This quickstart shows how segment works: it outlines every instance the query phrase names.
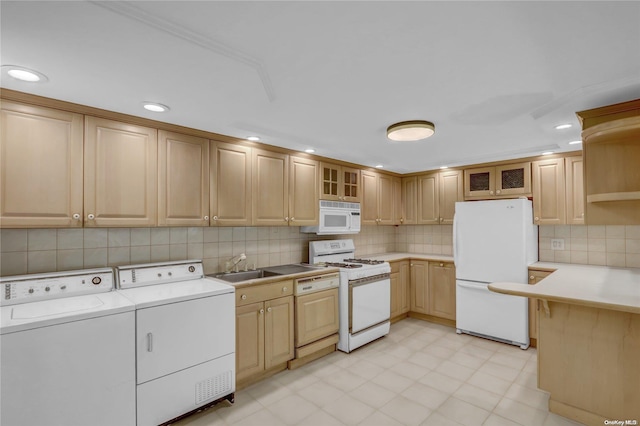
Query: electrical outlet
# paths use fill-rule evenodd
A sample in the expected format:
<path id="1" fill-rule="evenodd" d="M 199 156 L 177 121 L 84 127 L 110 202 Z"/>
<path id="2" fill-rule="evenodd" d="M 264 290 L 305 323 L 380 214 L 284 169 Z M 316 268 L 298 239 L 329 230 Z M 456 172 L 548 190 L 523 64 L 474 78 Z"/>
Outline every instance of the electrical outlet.
<path id="1" fill-rule="evenodd" d="M 564 239 L 551 239 L 551 249 L 554 250 L 564 250 Z"/>

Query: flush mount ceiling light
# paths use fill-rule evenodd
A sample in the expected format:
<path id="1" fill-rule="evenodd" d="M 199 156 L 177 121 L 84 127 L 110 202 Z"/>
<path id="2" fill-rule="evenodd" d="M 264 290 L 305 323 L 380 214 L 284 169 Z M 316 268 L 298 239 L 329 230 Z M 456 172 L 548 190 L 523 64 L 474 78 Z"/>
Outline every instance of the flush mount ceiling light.
<path id="1" fill-rule="evenodd" d="M 10 65 L 2 66 L 2 70 L 8 74 L 11 77 L 17 80 L 28 82 L 38 82 L 42 83 L 48 81 L 48 78 L 43 74 L 37 71 L 23 67 L 19 66 Z"/>
<path id="2" fill-rule="evenodd" d="M 154 112 L 165 112 L 170 110 L 171 109 L 167 106 L 159 103 L 151 102 L 145 102 L 147 101 L 143 102 L 143 106 L 146 110 Z"/>
<path id="3" fill-rule="evenodd" d="M 544 151 L 546 152 L 542 152 L 541 155 L 550 155 L 554 153 L 554 151 Z"/>
<path id="4" fill-rule="evenodd" d="M 256 136 L 248 136 L 246 139 L 250 141 L 254 141 L 255 142 L 260 141 L 260 137 Z"/>
<path id="5" fill-rule="evenodd" d="M 570 142 L 567 144 L 572 145 L 581 144 L 582 142 L 582 140 L 575 140 Z"/>
<path id="6" fill-rule="evenodd" d="M 380 169 L 384 167 L 382 164 L 379 164 L 375 166 L 375 168 L 379 168 Z"/>
<path id="7" fill-rule="evenodd" d="M 314 149 L 308 148 L 310 149 L 306 149 L 305 152 L 308 153 L 314 153 L 315 151 L 315 149 Z"/>
<path id="8" fill-rule="evenodd" d="M 415 141 L 427 138 L 431 136 L 435 133 L 435 127 L 433 123 L 421 120 L 415 120 L 411 121 L 406 121 L 393 124 L 387 128 L 387 138 L 394 141 Z"/>

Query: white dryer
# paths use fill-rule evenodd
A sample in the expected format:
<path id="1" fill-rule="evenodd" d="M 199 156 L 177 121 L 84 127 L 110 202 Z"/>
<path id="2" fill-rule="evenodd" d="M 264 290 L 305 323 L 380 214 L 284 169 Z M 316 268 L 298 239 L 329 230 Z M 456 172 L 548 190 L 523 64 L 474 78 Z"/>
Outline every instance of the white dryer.
<path id="1" fill-rule="evenodd" d="M 235 387 L 235 289 L 230 285 L 205 277 L 201 260 L 192 260 L 117 267 L 118 291 L 136 305 L 136 335 L 137 425 L 142 426 L 162 424 L 214 403 L 225 398 L 233 402 Z"/>
<path id="2" fill-rule="evenodd" d="M 0 305 L 1 318 L 0 327 L 0 387 L 1 393 L 0 424 L 10 426 L 56 425 L 65 426 L 107 425 L 136 425 L 135 385 L 134 304 L 114 291 L 114 274 L 110 268 L 54 273 L 4 277 L 0 279 L 1 294 Z"/>

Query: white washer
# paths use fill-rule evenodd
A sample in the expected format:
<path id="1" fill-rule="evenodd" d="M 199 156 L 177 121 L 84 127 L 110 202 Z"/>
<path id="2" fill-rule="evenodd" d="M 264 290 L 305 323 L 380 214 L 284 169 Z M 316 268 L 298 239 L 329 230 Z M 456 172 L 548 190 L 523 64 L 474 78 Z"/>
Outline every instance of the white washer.
<path id="1" fill-rule="evenodd" d="M 1 397 L 0 424 L 10 426 L 56 425 L 65 426 L 105 425 L 136 425 L 135 385 L 134 304 L 114 291 L 114 275 L 110 268 L 5 277 L 0 278 L 1 298 L 0 346 L 1 358 L 0 365 Z"/>
<path id="2" fill-rule="evenodd" d="M 218 280 L 204 278 L 202 261 L 196 260 L 117 267 L 119 292 L 136 305 L 136 338 L 137 426 L 157 425 L 164 423 L 225 398 L 233 402 L 235 387 L 235 288 Z"/>

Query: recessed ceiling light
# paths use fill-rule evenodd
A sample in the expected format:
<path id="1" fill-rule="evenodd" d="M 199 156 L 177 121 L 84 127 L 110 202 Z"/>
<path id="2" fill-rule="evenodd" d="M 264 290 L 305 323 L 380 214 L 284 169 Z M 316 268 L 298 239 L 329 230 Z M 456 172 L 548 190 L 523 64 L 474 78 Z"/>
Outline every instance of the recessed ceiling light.
<path id="1" fill-rule="evenodd" d="M 171 109 L 167 106 L 159 103 L 151 102 L 143 102 L 143 106 L 146 110 L 154 112 L 165 112 L 170 110 Z"/>
<path id="2" fill-rule="evenodd" d="M 314 153 L 315 151 L 315 149 L 313 149 L 309 148 L 311 149 L 306 149 L 305 152 L 308 153 Z"/>
<path id="3" fill-rule="evenodd" d="M 379 164 L 374 167 L 378 168 L 382 168 L 385 167 L 381 164 Z"/>
<path id="4" fill-rule="evenodd" d="M 562 124 L 560 124 L 555 126 L 555 128 L 556 130 L 560 130 L 567 129 L 572 127 L 572 124 L 566 123 Z"/>
<path id="5" fill-rule="evenodd" d="M 415 141 L 427 138 L 431 136 L 435 133 L 435 125 L 430 122 L 422 120 L 415 120 L 411 121 L 406 121 L 393 124 L 387 128 L 387 138 L 394 141 Z"/>
<path id="6" fill-rule="evenodd" d="M 440 169 L 448 169 L 448 166 L 440 166 Z"/>
<path id="7" fill-rule="evenodd" d="M 246 139 L 250 141 L 260 141 L 260 137 L 256 136 L 248 136 Z"/>
<path id="8" fill-rule="evenodd" d="M 48 78 L 43 74 L 37 71 L 23 67 L 19 66 L 10 65 L 6 65 L 1 68 L 11 77 L 18 80 L 26 82 L 40 82 L 40 83 L 48 81 Z"/>
<path id="9" fill-rule="evenodd" d="M 554 153 L 553 151 L 545 151 L 544 153 L 543 151 L 541 155 L 550 155 Z"/>
<path id="10" fill-rule="evenodd" d="M 568 143 L 570 145 L 581 144 L 582 142 L 582 140 L 575 140 Z"/>

